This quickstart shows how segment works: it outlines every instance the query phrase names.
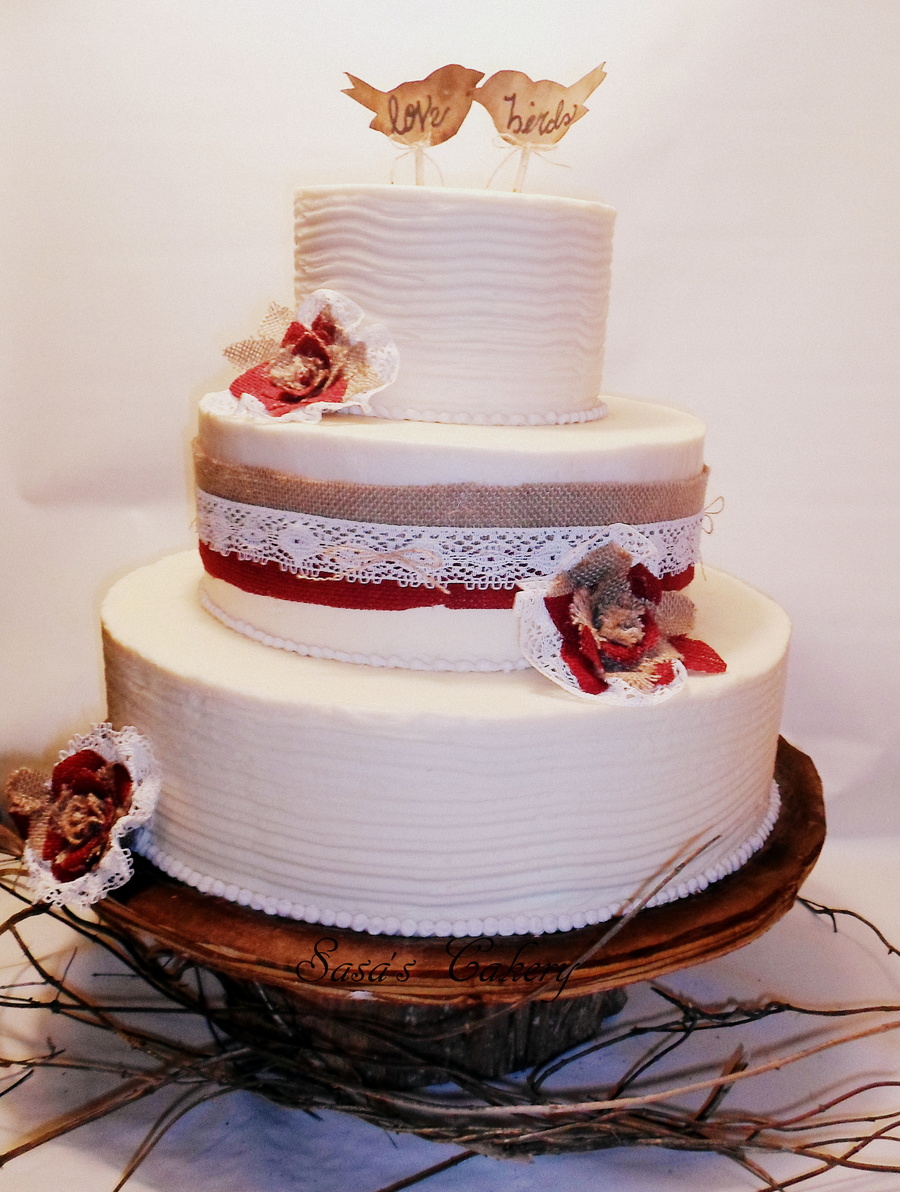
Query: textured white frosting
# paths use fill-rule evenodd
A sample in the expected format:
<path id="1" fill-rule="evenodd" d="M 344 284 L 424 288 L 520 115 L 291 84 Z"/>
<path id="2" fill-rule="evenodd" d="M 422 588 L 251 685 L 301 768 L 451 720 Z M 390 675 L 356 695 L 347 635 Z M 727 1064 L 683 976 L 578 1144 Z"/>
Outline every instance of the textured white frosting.
<path id="1" fill-rule="evenodd" d="M 683 848 L 718 837 L 663 896 L 687 894 L 745 860 L 771 824 L 770 792 L 789 632 L 787 617 L 774 603 L 734 579 L 711 571 L 691 587 L 699 611 L 696 633 L 726 657 L 727 674 L 690 677 L 684 688 L 664 704 L 640 710 L 581 702 L 531 671 L 465 675 L 382 669 L 293 656 L 234 633 L 206 614 L 197 600 L 200 561 L 189 551 L 134 572 L 114 586 L 104 603 L 110 717 L 118 724 L 132 724 L 149 737 L 163 770 L 163 791 L 152 835 L 143 848 L 172 873 L 206 890 L 277 913 L 375 931 L 439 934 L 566 929 L 610 915 L 652 876 L 666 871 Z"/>
<path id="2" fill-rule="evenodd" d="M 298 299 L 319 288 L 339 291 L 352 299 L 398 343 L 401 362 L 399 379 L 372 400 L 378 416 L 440 422 L 535 423 L 580 420 L 603 413 L 599 396 L 610 280 L 613 210 L 591 201 L 483 190 L 367 185 L 333 185 L 304 188 L 295 195 L 295 262 Z"/>
<path id="3" fill-rule="evenodd" d="M 265 422 L 215 412 L 214 403 L 200 400 L 198 443 L 208 455 L 229 463 L 263 467 L 316 480 L 336 480 L 372 484 L 433 484 L 470 483 L 513 485 L 526 483 L 643 482 L 689 479 L 703 468 L 704 423 L 692 415 L 660 405 L 621 397 L 605 396 L 608 412 L 602 421 L 547 427 L 488 427 L 397 422 L 343 415 L 329 416 L 318 424 Z"/>

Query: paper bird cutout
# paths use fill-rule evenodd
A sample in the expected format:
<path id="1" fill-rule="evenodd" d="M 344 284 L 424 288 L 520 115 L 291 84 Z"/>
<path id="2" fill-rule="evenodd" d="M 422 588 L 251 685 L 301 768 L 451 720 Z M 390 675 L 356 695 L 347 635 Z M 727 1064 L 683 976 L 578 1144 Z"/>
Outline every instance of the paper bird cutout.
<path id="1" fill-rule="evenodd" d="M 413 148 L 424 149 L 443 143 L 457 133 L 471 106 L 475 87 L 485 73 L 452 64 L 438 69 L 422 80 L 401 83 L 390 91 L 382 92 L 349 73 L 347 75 L 353 85 L 342 92 L 376 114 L 369 126 L 397 142 Z"/>
<path id="2" fill-rule="evenodd" d="M 587 112 L 584 101 L 606 77 L 605 62 L 568 88 L 549 80 L 532 81 L 526 74 L 514 71 L 496 72 L 475 94 L 473 98 L 488 110 L 503 141 L 521 152 L 513 190 L 521 191 L 529 159 L 532 153 L 552 149 L 566 133 L 571 125 Z"/>
<path id="3" fill-rule="evenodd" d="M 533 81 L 525 74 L 515 71 L 499 71 L 474 93 L 474 99 L 488 110 L 501 137 L 515 147 L 540 148 L 556 144 L 568 130 L 570 126 L 588 112 L 583 103 L 607 76 L 603 63 L 570 87 L 548 80 Z"/>

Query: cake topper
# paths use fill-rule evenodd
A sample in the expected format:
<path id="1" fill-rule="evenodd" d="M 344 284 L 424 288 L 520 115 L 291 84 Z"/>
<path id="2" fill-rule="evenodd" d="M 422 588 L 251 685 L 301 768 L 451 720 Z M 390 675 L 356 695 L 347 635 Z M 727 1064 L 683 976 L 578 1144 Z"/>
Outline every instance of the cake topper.
<path id="1" fill-rule="evenodd" d="M 548 79 L 533 81 L 524 73 L 506 70 L 495 73 L 474 93 L 474 99 L 488 110 L 503 141 L 522 152 L 513 190 L 521 191 L 529 158 L 534 151 L 545 151 L 555 146 L 573 124 L 587 112 L 584 102 L 606 77 L 604 62 L 568 88 Z"/>
<path id="2" fill-rule="evenodd" d="M 385 93 L 347 72 L 352 86 L 342 91 L 375 114 L 369 126 L 405 146 L 414 154 L 416 185 L 424 184 L 425 150 L 446 141 L 456 134 L 470 109 L 477 84 L 485 73 L 451 63 L 434 71 L 424 79 L 402 83 Z"/>

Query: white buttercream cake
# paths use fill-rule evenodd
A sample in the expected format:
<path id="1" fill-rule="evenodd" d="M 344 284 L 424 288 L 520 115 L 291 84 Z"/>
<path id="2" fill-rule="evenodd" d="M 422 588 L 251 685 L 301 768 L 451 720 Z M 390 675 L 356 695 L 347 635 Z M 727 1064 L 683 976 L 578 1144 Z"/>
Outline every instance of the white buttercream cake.
<path id="1" fill-rule="evenodd" d="M 274 365 L 265 362 L 201 404 L 197 451 L 199 550 L 135 571 L 110 591 L 103 610 L 110 717 L 148 736 L 164 772 L 156 820 L 138 845 L 163 870 L 210 893 L 280 915 L 374 932 L 438 935 L 562 931 L 611 917 L 682 865 L 653 901 L 687 896 L 740 866 L 764 840 L 779 811 L 773 773 L 790 625 L 777 605 L 732 578 L 697 566 L 706 479 L 702 423 L 673 409 L 599 394 L 613 213 L 597 203 L 489 192 L 344 186 L 308 188 L 297 196 L 297 296 L 320 295 L 316 323 L 291 322 Z M 388 336 L 399 354 L 399 376 L 345 407 L 338 399 L 363 388 L 341 370 L 374 376 L 358 340 L 334 328 L 331 312 L 352 307 L 375 321 L 382 360 Z M 320 388 L 295 379 L 311 360 Z M 265 406 L 275 381 L 290 387 Z"/>

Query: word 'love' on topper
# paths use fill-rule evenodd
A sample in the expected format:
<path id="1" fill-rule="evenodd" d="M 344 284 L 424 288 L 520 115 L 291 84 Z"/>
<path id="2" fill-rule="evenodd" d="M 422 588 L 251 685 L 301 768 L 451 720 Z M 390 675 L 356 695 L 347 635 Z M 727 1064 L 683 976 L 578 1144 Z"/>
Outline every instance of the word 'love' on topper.
<path id="1" fill-rule="evenodd" d="M 352 86 L 342 91 L 375 114 L 370 126 L 396 142 L 407 146 L 414 154 L 416 184 L 424 184 L 424 161 L 425 149 L 441 144 L 456 134 L 469 111 L 475 94 L 475 87 L 485 73 L 453 64 L 435 70 L 423 80 L 402 83 L 387 92 L 382 92 L 347 72 Z"/>
<path id="2" fill-rule="evenodd" d="M 604 62 L 569 87 L 545 79 L 534 82 L 524 73 L 513 71 L 499 71 L 492 76 L 475 93 L 474 98 L 488 110 L 502 139 L 522 152 L 513 190 L 521 190 L 529 157 L 532 152 L 546 150 L 557 144 L 570 127 L 588 111 L 583 103 L 606 77 Z"/>

